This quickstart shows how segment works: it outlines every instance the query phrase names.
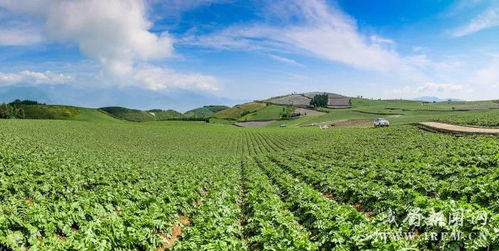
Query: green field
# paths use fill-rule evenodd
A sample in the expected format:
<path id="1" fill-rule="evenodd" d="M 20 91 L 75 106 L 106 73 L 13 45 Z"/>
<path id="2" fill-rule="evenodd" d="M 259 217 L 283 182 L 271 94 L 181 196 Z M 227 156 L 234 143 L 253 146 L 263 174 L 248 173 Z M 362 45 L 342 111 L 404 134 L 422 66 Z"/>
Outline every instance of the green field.
<path id="1" fill-rule="evenodd" d="M 206 119 L 211 117 L 216 113 L 227 109 L 230 107 L 224 106 L 203 106 L 205 107 L 197 108 L 186 112 L 182 115 L 186 118 L 193 118 Z"/>
<path id="2" fill-rule="evenodd" d="M 267 105 L 267 106 L 252 113 L 250 113 L 240 118 L 239 121 L 258 121 L 273 120 L 277 120 L 282 118 L 288 114 L 292 113 L 294 109 L 290 107 L 275 105 Z"/>
<path id="3" fill-rule="evenodd" d="M 316 128 L 266 128 L 250 129 L 200 122 L 153 122 L 135 123 L 103 118 L 92 111 L 87 114 L 79 113 L 83 121 L 94 117 L 94 122 L 59 120 L 0 120 L 0 248 L 44 250 L 160 250 L 170 248 L 178 250 L 400 250 L 406 247 L 424 250 L 495 250 L 499 248 L 499 138 L 490 136 L 458 137 L 424 131 L 410 125 L 397 125 L 386 128 L 320 130 Z M 428 221 L 418 225 L 406 220 L 416 212 L 425 219 L 437 216 L 447 218 L 462 210 L 463 224 L 432 224 Z M 424 235 L 449 232 L 481 237 L 455 240 L 441 239 L 430 241 Z M 381 238 L 379 233 L 416 233 L 412 239 Z M 336 110 L 338 114 L 348 118 L 347 110 Z"/>
<path id="4" fill-rule="evenodd" d="M 499 103 L 496 101 L 481 101 L 463 102 L 457 101 L 447 102 L 427 103 L 419 101 L 399 100 L 381 100 L 359 99 L 352 99 L 352 103 L 353 107 L 348 109 L 321 109 L 328 114 L 318 116 L 302 117 L 285 121 L 281 121 L 271 124 L 270 127 L 277 127 L 283 124 L 294 127 L 308 126 L 312 124 L 328 122 L 334 123 L 335 122 L 351 120 L 372 120 L 376 118 L 382 117 L 389 120 L 391 124 L 399 125 L 408 124 L 426 121 L 438 121 L 464 125 L 488 127 L 499 127 Z"/>

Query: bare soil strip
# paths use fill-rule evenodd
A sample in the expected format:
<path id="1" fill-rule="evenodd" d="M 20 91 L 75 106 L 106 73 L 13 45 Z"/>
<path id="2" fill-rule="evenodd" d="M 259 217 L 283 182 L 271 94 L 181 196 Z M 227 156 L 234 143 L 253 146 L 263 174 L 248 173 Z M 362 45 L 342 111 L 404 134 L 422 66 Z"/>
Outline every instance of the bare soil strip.
<path id="1" fill-rule="evenodd" d="M 163 239 L 163 243 L 162 247 L 156 249 L 156 251 L 163 251 L 167 249 L 171 249 L 176 243 L 178 241 L 182 234 L 182 226 L 186 226 L 190 224 L 190 220 L 187 216 L 179 215 L 179 220 L 180 224 L 175 224 L 174 226 L 173 224 L 171 237 L 169 237 L 165 234 L 161 233 L 158 235 Z"/>
<path id="2" fill-rule="evenodd" d="M 156 249 L 155 251 L 164 251 L 173 248 L 182 236 L 182 228 L 188 226 L 191 222 L 189 217 L 182 215 L 178 215 L 178 219 L 179 223 L 173 225 L 171 231 L 172 233 L 170 237 L 166 234 L 162 233 L 158 233 L 159 237 L 163 240 L 163 242 L 162 246 Z M 202 205 L 204 201 L 204 199 L 208 196 L 209 192 L 208 190 L 204 190 L 203 193 L 203 197 L 199 198 L 194 204 L 194 206 L 198 207 Z"/>
<path id="3" fill-rule="evenodd" d="M 419 125 L 425 128 L 441 132 L 453 133 L 462 134 L 482 134 L 495 135 L 499 135 L 499 129 L 487 128 L 481 128 L 462 126 L 450 124 L 435 122 L 423 122 L 419 123 Z"/>

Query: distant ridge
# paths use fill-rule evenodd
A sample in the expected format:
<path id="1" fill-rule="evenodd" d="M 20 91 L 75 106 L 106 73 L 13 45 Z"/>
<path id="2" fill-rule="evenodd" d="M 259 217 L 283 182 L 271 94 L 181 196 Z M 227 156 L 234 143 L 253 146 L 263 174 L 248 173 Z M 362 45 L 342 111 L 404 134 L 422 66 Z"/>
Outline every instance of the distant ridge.
<path id="1" fill-rule="evenodd" d="M 287 95 L 275 97 L 263 101 L 273 104 L 282 105 L 289 105 L 301 107 L 311 107 L 311 100 L 317 95 L 328 95 L 328 101 L 327 108 L 346 108 L 351 107 L 351 98 L 346 96 L 335 93 L 325 92 L 308 92 L 306 93 L 294 93 Z"/>
<path id="2" fill-rule="evenodd" d="M 421 97 L 413 98 L 412 100 L 428 102 L 436 102 L 453 101 L 464 101 L 466 100 L 454 98 L 446 98 L 442 99 L 434 96 L 423 96 Z"/>

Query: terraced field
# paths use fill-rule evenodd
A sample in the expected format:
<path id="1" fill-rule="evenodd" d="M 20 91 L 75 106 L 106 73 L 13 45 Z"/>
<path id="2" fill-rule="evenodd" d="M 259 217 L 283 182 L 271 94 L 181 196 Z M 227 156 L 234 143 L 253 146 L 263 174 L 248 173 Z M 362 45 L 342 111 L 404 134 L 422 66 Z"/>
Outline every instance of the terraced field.
<path id="1" fill-rule="evenodd" d="M 193 122 L 108 123 L 65 121 L 1 120 L 0 125 L 0 249 L 32 250 L 167 250 L 400 250 L 407 248 L 426 250 L 497 250 L 499 243 L 499 138 L 491 136 L 457 137 L 423 131 L 411 126 L 396 126 L 391 128 L 320 130 L 316 128 L 283 128 L 253 129 Z"/>

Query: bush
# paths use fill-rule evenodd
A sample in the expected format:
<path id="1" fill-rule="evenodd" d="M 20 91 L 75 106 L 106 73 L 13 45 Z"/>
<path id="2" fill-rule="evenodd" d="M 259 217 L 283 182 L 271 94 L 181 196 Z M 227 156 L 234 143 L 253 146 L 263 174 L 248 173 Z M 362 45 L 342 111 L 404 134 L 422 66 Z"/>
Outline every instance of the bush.
<path id="1" fill-rule="evenodd" d="M 3 119 L 10 119 L 23 118 L 25 117 L 24 110 L 8 104 L 1 104 L 0 107 L 0 118 Z"/>
<path id="2" fill-rule="evenodd" d="M 39 103 L 38 101 L 30 100 L 23 100 L 17 99 L 12 102 L 8 104 L 14 106 L 29 105 L 44 105 L 44 103 Z"/>

